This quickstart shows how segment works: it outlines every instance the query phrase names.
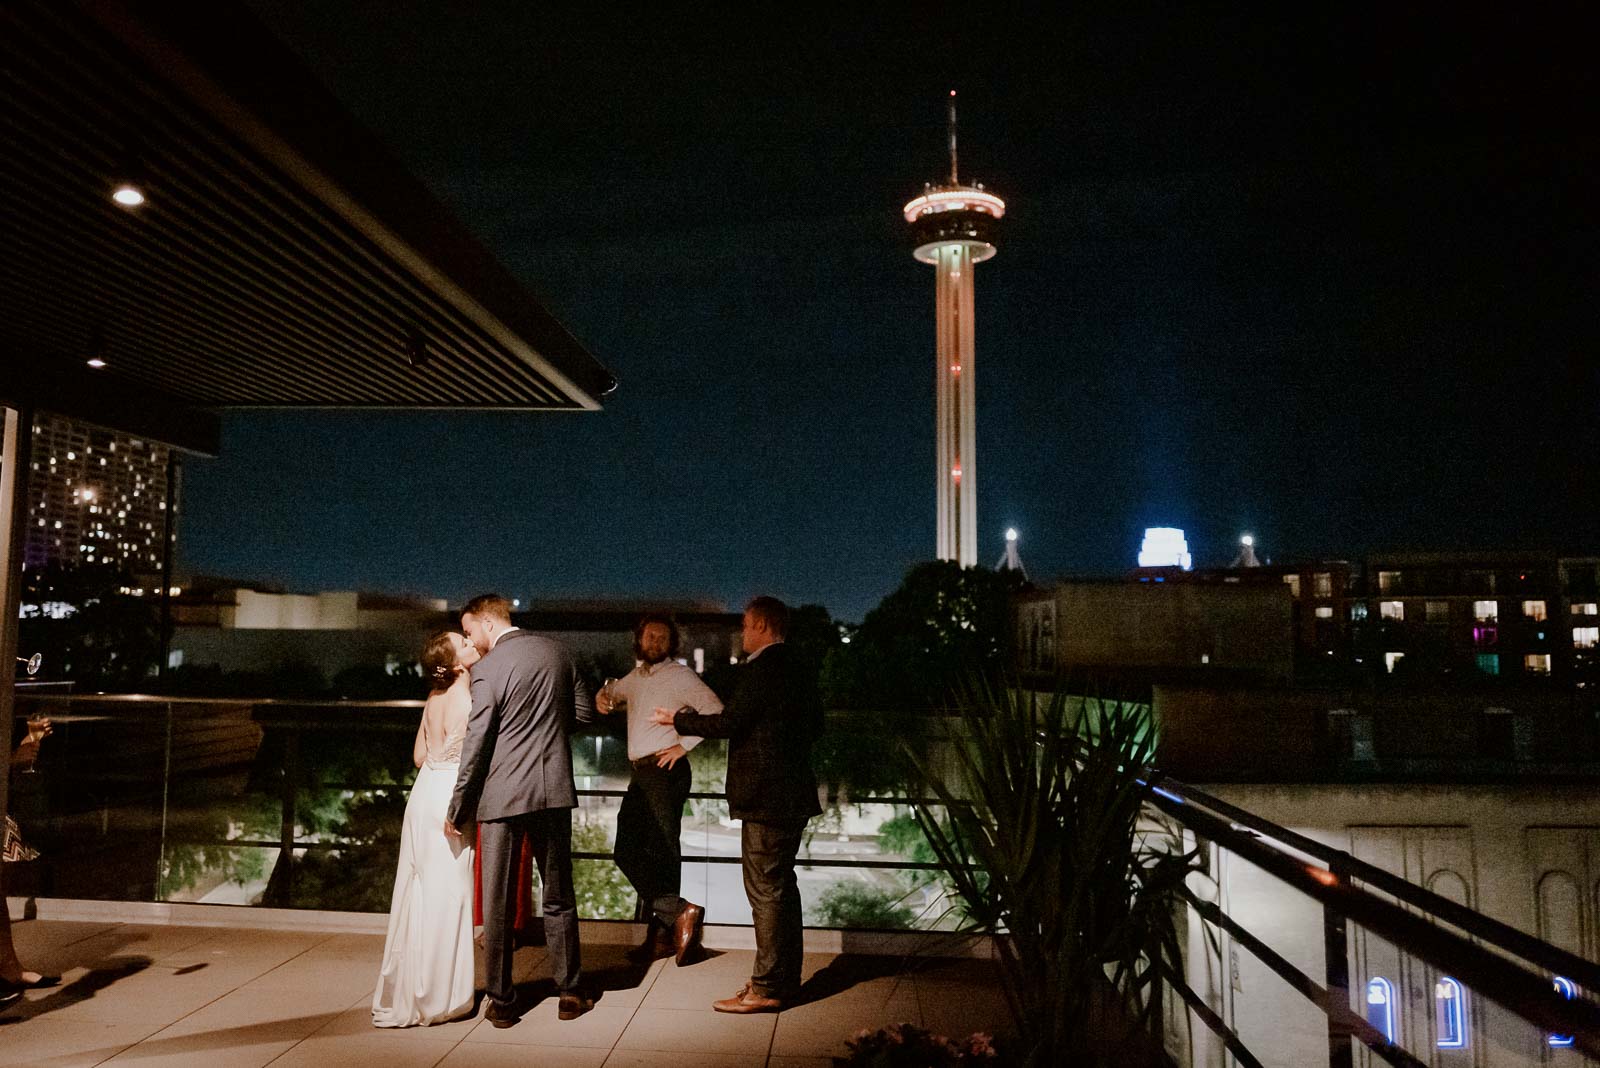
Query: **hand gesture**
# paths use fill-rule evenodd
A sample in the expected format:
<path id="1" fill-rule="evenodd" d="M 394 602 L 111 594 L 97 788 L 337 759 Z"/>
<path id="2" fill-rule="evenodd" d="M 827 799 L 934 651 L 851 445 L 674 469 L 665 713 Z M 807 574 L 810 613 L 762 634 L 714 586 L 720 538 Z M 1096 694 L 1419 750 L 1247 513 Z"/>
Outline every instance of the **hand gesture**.
<path id="1" fill-rule="evenodd" d="M 674 726 L 676 710 L 659 707 L 653 709 L 652 718 L 652 722 L 659 725 L 668 726 Z"/>
<path id="2" fill-rule="evenodd" d="M 658 768 L 669 769 L 673 768 L 677 762 L 685 757 L 687 752 L 681 744 L 675 744 L 659 751 L 655 754 L 658 759 L 657 764 Z"/>

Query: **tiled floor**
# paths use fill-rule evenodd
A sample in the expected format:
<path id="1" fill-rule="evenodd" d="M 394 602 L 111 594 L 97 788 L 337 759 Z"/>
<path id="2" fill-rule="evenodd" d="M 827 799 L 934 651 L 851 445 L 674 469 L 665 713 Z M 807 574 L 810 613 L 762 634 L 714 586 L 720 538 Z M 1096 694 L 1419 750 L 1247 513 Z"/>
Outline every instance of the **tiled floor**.
<path id="1" fill-rule="evenodd" d="M 752 951 L 714 951 L 708 959 L 682 969 L 665 960 L 645 969 L 630 966 L 618 945 L 585 945 L 585 974 L 603 990 L 595 1010 L 575 1021 L 559 1022 L 543 949 L 518 951 L 518 977 L 539 1000 L 516 1026 L 497 1030 L 480 1018 L 403 1031 L 374 1029 L 368 1008 L 382 946 L 381 936 L 33 920 L 13 925 L 19 953 L 28 967 L 62 975 L 62 986 L 28 993 L 26 1003 L 0 1015 L 0 1062 L 35 1067 L 110 1064 L 237 1066 L 377 1065 L 404 1068 L 541 1064 L 550 1068 L 746 1068 L 827 1068 L 857 1031 L 903 1021 L 946 1031 L 1005 1030 L 1006 1011 L 991 966 L 982 961 L 807 955 L 804 1003 L 780 1014 L 742 1017 L 714 1013 L 709 1002 L 737 991 L 750 970 Z"/>

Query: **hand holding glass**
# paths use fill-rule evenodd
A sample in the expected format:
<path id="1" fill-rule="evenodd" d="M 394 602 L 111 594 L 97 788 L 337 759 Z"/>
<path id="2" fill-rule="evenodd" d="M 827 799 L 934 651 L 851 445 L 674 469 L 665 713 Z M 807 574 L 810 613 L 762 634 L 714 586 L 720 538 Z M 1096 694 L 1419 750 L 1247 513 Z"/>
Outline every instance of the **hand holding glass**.
<path id="1" fill-rule="evenodd" d="M 36 713 L 27 718 L 28 729 L 27 734 L 20 748 L 28 750 L 26 765 L 21 769 L 25 773 L 32 773 L 36 771 L 35 765 L 40 744 L 44 738 L 51 733 L 52 727 L 50 719 L 41 713 Z"/>

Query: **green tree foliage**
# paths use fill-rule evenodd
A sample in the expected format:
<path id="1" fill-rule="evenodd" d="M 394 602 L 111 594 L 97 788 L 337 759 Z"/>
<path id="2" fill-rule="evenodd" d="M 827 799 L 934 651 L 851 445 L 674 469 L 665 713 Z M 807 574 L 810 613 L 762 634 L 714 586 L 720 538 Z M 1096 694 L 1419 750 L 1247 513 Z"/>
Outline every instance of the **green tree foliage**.
<path id="1" fill-rule="evenodd" d="M 155 672 L 160 652 L 158 599 L 126 595 L 120 591 L 135 584 L 127 572 L 114 566 L 85 565 L 75 566 L 56 565 L 25 575 L 24 605 L 66 605 L 67 609 L 58 619 L 42 611 L 25 615 L 19 622 L 19 648 L 30 655 L 35 652 L 44 655 L 44 678 L 74 681 L 82 689 L 118 692 L 148 688 L 148 678 Z"/>
<path id="2" fill-rule="evenodd" d="M 1007 666 L 1012 650 L 1010 600 L 1025 582 L 1017 573 L 936 561 L 913 566 L 898 588 L 869 613 L 848 644 L 835 647 L 824 672 L 824 691 L 835 707 L 918 712 L 947 706 L 955 690 L 975 675 L 992 679 Z"/>
<path id="3" fill-rule="evenodd" d="M 636 909 L 636 895 L 626 878 L 613 861 L 577 860 L 573 862 L 573 881 L 579 916 L 586 919 L 632 919 Z M 610 848 L 606 825 L 600 821 L 575 812 L 572 836 L 572 852 L 609 852 Z"/>
<path id="4" fill-rule="evenodd" d="M 850 879 L 832 884 L 823 890 L 812 912 L 812 923 L 826 927 L 890 930 L 911 928 L 915 920 L 914 911 L 903 904 L 907 894 L 906 889 L 898 885 L 886 887 Z"/>

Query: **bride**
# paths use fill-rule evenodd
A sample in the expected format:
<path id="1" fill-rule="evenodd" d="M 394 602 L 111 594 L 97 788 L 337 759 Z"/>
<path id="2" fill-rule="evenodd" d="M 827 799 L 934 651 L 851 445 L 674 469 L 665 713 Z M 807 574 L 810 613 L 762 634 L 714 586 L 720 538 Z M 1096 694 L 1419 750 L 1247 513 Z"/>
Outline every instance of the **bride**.
<path id="1" fill-rule="evenodd" d="M 468 669 L 478 658 L 477 650 L 459 633 L 446 631 L 432 636 L 426 644 L 420 661 L 431 688 L 414 743 L 413 760 L 419 769 L 405 813 L 385 948 L 372 1006 L 373 1025 L 383 1028 L 436 1024 L 469 1014 L 474 1009 L 473 894 L 473 836 L 449 840 L 442 829 L 456 781 L 461 749 L 471 708 Z"/>

